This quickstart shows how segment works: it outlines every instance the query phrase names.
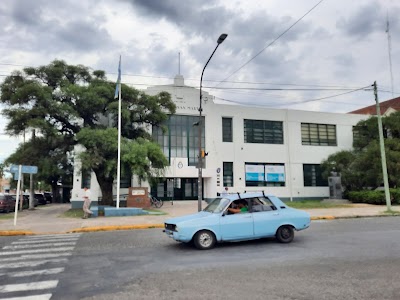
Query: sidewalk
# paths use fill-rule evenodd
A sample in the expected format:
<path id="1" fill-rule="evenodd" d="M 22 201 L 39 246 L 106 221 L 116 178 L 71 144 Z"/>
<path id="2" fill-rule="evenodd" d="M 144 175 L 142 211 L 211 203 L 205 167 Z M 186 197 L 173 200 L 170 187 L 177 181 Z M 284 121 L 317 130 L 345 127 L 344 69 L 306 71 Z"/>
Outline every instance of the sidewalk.
<path id="1" fill-rule="evenodd" d="M 14 214 L 9 214 L 11 219 L 0 219 L 0 235 L 18 235 L 78 232 L 131 229 L 158 228 L 163 228 L 164 221 L 169 218 L 197 212 L 198 208 L 198 201 L 174 201 L 173 204 L 169 201 L 165 201 L 163 207 L 157 210 L 164 212 L 164 215 L 146 215 L 118 217 L 103 217 L 84 219 L 62 217 L 63 213 L 70 209 L 71 204 L 50 204 L 43 206 L 38 206 L 34 211 L 25 210 L 18 213 L 17 225 L 14 227 Z M 362 204 L 353 204 L 348 207 L 324 209 L 305 209 L 311 216 L 312 220 L 327 219 L 364 217 L 381 216 L 385 215 L 386 206 Z M 400 207 L 396 206 L 391 209 L 400 212 Z M 203 202 L 202 208 L 206 207 L 207 203 Z"/>

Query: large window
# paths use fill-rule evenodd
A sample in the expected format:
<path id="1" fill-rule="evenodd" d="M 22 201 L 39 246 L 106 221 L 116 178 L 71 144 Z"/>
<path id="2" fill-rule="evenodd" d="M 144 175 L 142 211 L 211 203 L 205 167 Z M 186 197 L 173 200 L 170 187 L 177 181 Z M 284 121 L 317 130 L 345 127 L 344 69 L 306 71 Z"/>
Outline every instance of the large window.
<path id="1" fill-rule="evenodd" d="M 189 166 L 197 166 L 199 149 L 198 144 L 199 140 L 198 135 L 199 118 L 195 116 L 171 115 L 165 125 L 165 133 L 162 128 L 163 127 L 153 126 L 152 131 L 153 140 L 157 142 L 161 147 L 165 156 L 170 160 L 173 157 L 188 158 L 188 162 Z M 202 147 L 204 150 L 205 140 L 205 135 L 204 116 L 202 119 L 200 126 L 202 126 L 202 135 L 201 139 Z"/>
<path id="2" fill-rule="evenodd" d="M 81 189 L 86 188 L 90 189 L 91 185 L 91 170 L 82 170 Z"/>
<path id="3" fill-rule="evenodd" d="M 233 187 L 233 162 L 223 162 L 223 183 L 224 187 Z"/>
<path id="4" fill-rule="evenodd" d="M 231 142 L 233 141 L 232 132 L 232 118 L 222 118 L 222 134 L 223 142 Z"/>
<path id="5" fill-rule="evenodd" d="M 245 163 L 245 172 L 246 186 L 285 186 L 285 169 L 284 164 L 280 163 Z"/>
<path id="6" fill-rule="evenodd" d="M 280 121 L 251 120 L 250 120 L 244 119 L 244 141 L 247 143 L 253 143 L 274 144 L 283 144 L 283 123 Z"/>
<path id="7" fill-rule="evenodd" d="M 318 124 L 306 123 L 302 123 L 301 126 L 302 144 L 305 145 L 333 146 L 337 146 L 336 133 L 336 125 Z"/>
<path id="8" fill-rule="evenodd" d="M 131 187 L 132 175 L 132 173 L 130 171 L 126 170 L 121 173 L 120 182 L 120 188 L 127 188 Z"/>
<path id="9" fill-rule="evenodd" d="M 304 186 L 328 186 L 328 181 L 322 177 L 322 172 L 321 168 L 319 164 L 304 164 L 303 166 Z"/>

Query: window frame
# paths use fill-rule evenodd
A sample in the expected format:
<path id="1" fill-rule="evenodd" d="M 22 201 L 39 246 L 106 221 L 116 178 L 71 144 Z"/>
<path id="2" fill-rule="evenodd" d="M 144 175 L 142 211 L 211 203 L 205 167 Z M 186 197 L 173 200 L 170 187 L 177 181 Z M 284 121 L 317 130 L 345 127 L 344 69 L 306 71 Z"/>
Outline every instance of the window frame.
<path id="1" fill-rule="evenodd" d="M 223 186 L 226 187 L 233 187 L 234 185 L 234 177 L 233 162 L 223 162 Z M 229 185 L 229 177 L 231 180 L 231 185 Z M 227 168 L 228 165 L 230 165 L 230 168 Z M 226 172 L 229 171 L 231 172 Z"/>
<path id="2" fill-rule="evenodd" d="M 284 144 L 284 134 L 283 121 L 260 120 L 248 119 L 244 119 L 243 127 L 244 129 L 244 143 L 270 144 Z"/>
<path id="3" fill-rule="evenodd" d="M 323 179 L 322 174 L 321 165 L 319 164 L 303 164 L 303 183 L 304 187 L 329 187 L 328 180 Z M 306 178 L 306 174 L 310 174 L 310 178 Z M 311 167 L 310 170 L 306 171 L 306 167 Z"/>
<path id="4" fill-rule="evenodd" d="M 222 117 L 222 141 L 225 142 L 233 142 L 233 118 L 227 117 Z"/>
<path id="5" fill-rule="evenodd" d="M 301 137 L 302 145 L 313 146 L 338 146 L 337 141 L 337 132 L 335 124 L 329 124 L 307 123 L 301 123 Z"/>

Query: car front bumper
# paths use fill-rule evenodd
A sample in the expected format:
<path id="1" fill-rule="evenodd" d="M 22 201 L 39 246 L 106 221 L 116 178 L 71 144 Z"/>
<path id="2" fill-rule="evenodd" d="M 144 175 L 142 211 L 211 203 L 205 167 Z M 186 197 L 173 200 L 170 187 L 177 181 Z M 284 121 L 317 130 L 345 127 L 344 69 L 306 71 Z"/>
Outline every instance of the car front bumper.
<path id="1" fill-rule="evenodd" d="M 169 229 L 164 229 L 163 232 L 165 232 L 168 237 L 172 238 L 177 241 L 180 242 L 188 242 L 192 239 L 187 236 L 175 231 L 167 230 Z"/>

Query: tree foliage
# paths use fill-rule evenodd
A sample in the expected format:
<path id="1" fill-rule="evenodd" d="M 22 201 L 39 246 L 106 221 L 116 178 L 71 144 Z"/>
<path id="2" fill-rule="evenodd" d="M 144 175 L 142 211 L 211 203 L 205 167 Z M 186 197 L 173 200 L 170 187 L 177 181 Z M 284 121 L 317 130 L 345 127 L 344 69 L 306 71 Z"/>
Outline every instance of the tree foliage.
<path id="1" fill-rule="evenodd" d="M 323 176 L 328 177 L 333 170 L 341 174 L 342 182 L 345 187 L 346 191 L 351 191 L 360 190 L 368 188 L 373 189 L 383 185 L 383 180 L 380 147 L 379 146 L 379 137 L 377 117 L 370 117 L 369 119 L 360 121 L 355 127 L 356 133 L 356 137 L 354 140 L 354 150 L 350 151 L 341 151 L 331 155 L 327 159 L 322 162 Z M 397 112 L 382 118 L 385 140 L 385 151 L 387 163 L 389 186 L 395 188 L 400 186 L 400 177 L 397 175 L 400 174 L 400 112 Z"/>
<path id="2" fill-rule="evenodd" d="M 57 161 L 71 164 L 70 155 L 75 145 L 82 144 L 86 151 L 81 155 L 82 169 L 94 171 L 102 191 L 104 201 L 112 203 L 112 184 L 116 175 L 117 145 L 117 130 L 118 100 L 114 99 L 115 83 L 107 81 L 104 71 L 99 70 L 91 71 L 87 67 L 80 65 L 69 65 L 60 60 L 56 60 L 48 65 L 35 68 L 26 68 L 7 77 L 1 85 L 1 101 L 6 107 L 2 113 L 8 120 L 6 131 L 11 135 L 18 135 L 28 128 L 35 129 L 38 139 L 24 144 L 31 152 L 26 151 L 20 148 L 8 161 L 13 163 L 28 162 L 32 160 L 43 162 L 40 172 L 45 171 L 47 175 L 59 173 L 54 169 L 60 168 L 59 164 L 52 161 L 52 157 L 57 157 Z M 142 166 L 130 166 L 131 170 L 138 173 L 139 177 L 149 179 L 151 166 L 163 168 L 166 164 L 164 160 L 155 159 L 155 155 L 161 155 L 161 152 L 151 151 L 155 146 L 150 143 L 150 137 L 147 130 L 148 126 L 162 124 L 176 109 L 168 93 L 164 92 L 151 96 L 122 84 L 122 135 L 124 139 L 123 155 L 129 163 L 137 162 L 129 152 L 145 148 L 147 169 Z"/>

